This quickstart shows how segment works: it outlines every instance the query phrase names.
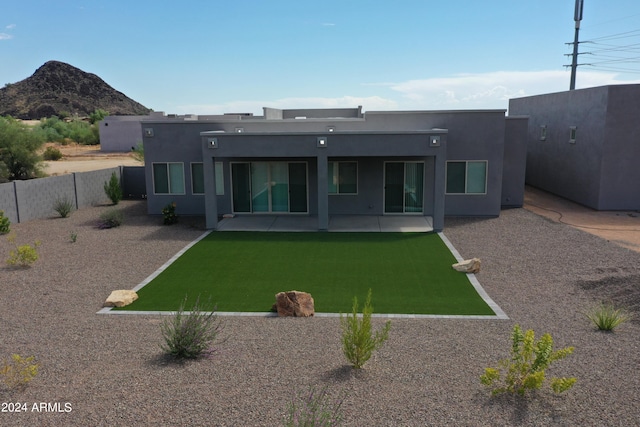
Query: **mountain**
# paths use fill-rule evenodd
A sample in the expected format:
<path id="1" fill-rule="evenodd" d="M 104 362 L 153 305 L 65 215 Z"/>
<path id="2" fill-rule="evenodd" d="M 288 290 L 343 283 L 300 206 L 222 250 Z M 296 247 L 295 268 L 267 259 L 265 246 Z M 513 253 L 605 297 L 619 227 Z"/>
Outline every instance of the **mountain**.
<path id="1" fill-rule="evenodd" d="M 49 61 L 36 70 L 32 76 L 17 83 L 9 84 L 0 89 L 0 116 L 10 115 L 16 118 L 27 120 L 35 120 L 63 113 L 70 114 L 75 114 L 86 117 L 97 109 L 105 110 L 111 115 L 147 115 L 151 110 L 111 87 L 95 74 L 88 73 L 63 62 Z"/>

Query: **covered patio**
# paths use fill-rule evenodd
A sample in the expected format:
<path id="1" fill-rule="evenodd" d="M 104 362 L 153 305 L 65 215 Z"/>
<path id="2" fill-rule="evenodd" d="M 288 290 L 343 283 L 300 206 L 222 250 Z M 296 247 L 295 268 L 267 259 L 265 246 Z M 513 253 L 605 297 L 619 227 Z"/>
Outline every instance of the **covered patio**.
<path id="1" fill-rule="evenodd" d="M 382 216 L 368 215 L 331 215 L 329 219 L 328 232 L 433 232 L 433 217 L 418 215 L 414 216 L 386 215 Z M 318 216 L 274 215 L 240 215 L 232 217 L 223 218 L 218 224 L 217 231 L 260 231 L 283 232 L 318 232 Z"/>

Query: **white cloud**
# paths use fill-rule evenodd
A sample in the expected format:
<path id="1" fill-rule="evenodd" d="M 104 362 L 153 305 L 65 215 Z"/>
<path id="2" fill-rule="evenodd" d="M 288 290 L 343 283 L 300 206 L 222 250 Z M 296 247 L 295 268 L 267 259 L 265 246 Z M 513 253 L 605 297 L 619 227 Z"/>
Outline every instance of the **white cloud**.
<path id="1" fill-rule="evenodd" d="M 8 40 L 13 38 L 13 35 L 6 33 L 0 33 L 0 40 Z M 6 26 L 5 29 L 9 31 L 10 31 L 17 27 L 16 26 L 15 24 L 10 24 Z"/>
<path id="2" fill-rule="evenodd" d="M 512 98 L 564 91 L 568 90 L 570 75 L 569 71 L 535 71 L 531 72 L 511 71 L 500 71 L 480 74 L 460 74 L 449 77 L 428 79 L 412 80 L 394 84 L 385 84 L 392 90 L 399 93 L 403 99 L 398 102 L 403 109 L 481 109 L 485 108 L 506 109 L 508 105 L 508 100 Z M 640 81 L 624 81 L 618 78 L 616 73 L 585 71 L 579 69 L 577 74 L 576 87 L 581 88 L 624 83 L 636 83 Z"/>
<path id="3" fill-rule="evenodd" d="M 568 90 L 570 75 L 569 71 L 502 71 L 479 74 L 459 74 L 447 77 L 424 79 L 415 79 L 397 83 L 365 83 L 362 87 L 368 87 L 373 95 L 364 97 L 345 96 L 332 98 L 324 97 L 293 97 L 270 100 L 248 100 L 234 101 L 212 104 L 192 104 L 170 107 L 176 109 L 166 113 L 189 114 L 251 113 L 262 116 L 262 107 L 268 107 L 285 109 L 306 108 L 352 108 L 362 105 L 364 111 L 396 110 L 507 109 L 509 99 Z M 615 73 L 588 71 L 578 69 L 576 88 L 582 88 L 606 85 L 640 83 L 640 80 L 623 80 Z"/>
<path id="4" fill-rule="evenodd" d="M 209 114 L 238 113 L 253 113 L 256 115 L 262 115 L 263 111 L 263 107 L 286 109 L 307 108 L 354 108 L 360 105 L 365 106 L 367 110 L 395 110 L 399 108 L 395 101 L 376 96 L 366 97 L 359 97 L 345 96 L 337 98 L 311 97 L 301 97 L 283 98 L 272 101 L 256 101 L 252 100 L 240 101 L 235 101 L 218 104 L 204 104 L 182 105 L 177 107 L 177 111 L 168 111 L 168 113 L 187 114 L 191 113 L 204 115 Z"/>

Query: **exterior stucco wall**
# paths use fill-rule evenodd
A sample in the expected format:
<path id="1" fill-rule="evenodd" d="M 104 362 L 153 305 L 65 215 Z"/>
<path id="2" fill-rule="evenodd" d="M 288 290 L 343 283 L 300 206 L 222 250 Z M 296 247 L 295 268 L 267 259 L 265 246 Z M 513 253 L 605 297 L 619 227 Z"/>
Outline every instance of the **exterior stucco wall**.
<path id="1" fill-rule="evenodd" d="M 99 128 L 101 147 L 101 151 L 110 152 L 125 152 L 129 151 L 139 143 L 142 142 L 140 131 L 140 123 L 146 116 L 108 116 L 99 123 Z"/>
<path id="2" fill-rule="evenodd" d="M 138 123 L 138 133 L 143 142 L 145 157 L 145 176 L 147 200 L 147 209 L 149 214 L 160 215 L 163 207 L 170 203 L 176 202 L 176 213 L 183 215 L 204 215 L 204 195 L 192 195 L 191 162 L 202 162 L 200 132 L 211 130 L 211 125 L 199 122 L 195 123 L 168 121 L 164 123 L 156 122 L 152 124 Z M 152 164 L 158 162 L 162 163 L 171 162 L 183 162 L 185 189 L 185 194 L 155 194 L 152 170 Z M 153 128 L 155 137 L 143 137 L 144 128 Z"/>
<path id="3" fill-rule="evenodd" d="M 514 99 L 510 100 L 510 113 L 516 115 L 529 115 L 526 178 L 528 184 L 592 208 L 600 210 L 640 209 L 640 188 L 633 184 L 640 181 L 640 171 L 635 160 L 640 153 L 639 85 L 620 85 L 599 87 Z M 576 143 L 570 143 L 570 129 L 574 125 L 576 129 Z M 541 126 L 546 126 L 546 139 L 541 139 Z"/>
<path id="4" fill-rule="evenodd" d="M 637 163 L 640 158 L 640 85 L 625 85 L 623 86 L 610 86 L 606 116 L 605 138 L 602 159 L 601 179 L 598 209 L 605 210 L 640 210 L 640 168 Z"/>
<path id="5" fill-rule="evenodd" d="M 507 117 L 506 123 L 504 153 L 501 204 L 503 208 L 518 207 L 522 207 L 524 203 L 525 171 L 527 151 L 527 141 L 528 117 Z"/>

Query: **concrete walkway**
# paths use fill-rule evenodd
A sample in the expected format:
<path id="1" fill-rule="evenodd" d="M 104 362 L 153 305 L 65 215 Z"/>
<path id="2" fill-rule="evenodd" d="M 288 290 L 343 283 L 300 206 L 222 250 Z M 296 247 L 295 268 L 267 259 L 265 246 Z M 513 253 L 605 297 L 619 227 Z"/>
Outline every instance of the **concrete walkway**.
<path id="1" fill-rule="evenodd" d="M 329 232 L 433 232 L 432 218 L 421 216 L 376 216 L 354 215 L 334 215 L 329 217 Z M 230 218 L 223 218 L 218 224 L 217 231 L 260 231 L 283 232 L 313 232 L 318 231 L 318 221 L 317 216 L 276 215 L 241 215 Z"/>
<path id="2" fill-rule="evenodd" d="M 544 191 L 527 186 L 525 190 L 524 208 L 532 212 L 550 219 L 582 230 L 634 251 L 640 252 L 640 213 L 636 211 L 597 211 Z"/>

